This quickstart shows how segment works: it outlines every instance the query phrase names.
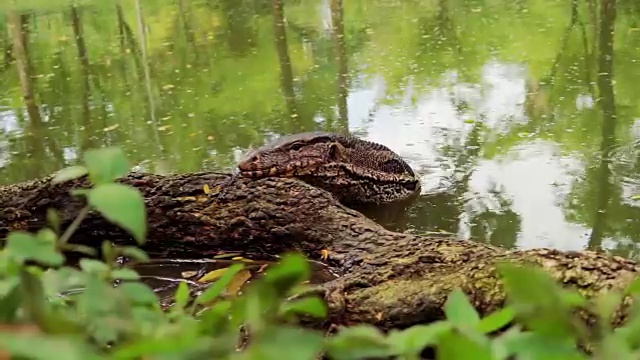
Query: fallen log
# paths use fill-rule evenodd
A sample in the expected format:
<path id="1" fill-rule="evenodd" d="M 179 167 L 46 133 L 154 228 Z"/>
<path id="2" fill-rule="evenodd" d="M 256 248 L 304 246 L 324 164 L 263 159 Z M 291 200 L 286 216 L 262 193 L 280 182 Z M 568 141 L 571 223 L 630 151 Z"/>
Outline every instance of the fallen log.
<path id="1" fill-rule="evenodd" d="M 267 258 L 288 251 L 299 251 L 312 259 L 319 259 L 321 250 L 328 249 L 332 252 L 327 263 L 342 276 L 327 284 L 325 296 L 330 309 L 330 324 L 345 324 L 366 322 L 384 329 L 403 327 L 443 319 L 443 304 L 452 289 L 460 287 L 482 315 L 503 306 L 504 294 L 495 271 L 495 264 L 502 261 L 534 264 L 543 268 L 562 284 L 575 288 L 588 297 L 609 290 L 622 289 L 635 277 L 640 269 L 637 263 L 623 258 L 590 251 L 569 252 L 547 249 L 509 251 L 487 244 L 435 236 L 425 237 L 389 231 L 358 212 L 342 205 L 329 193 L 294 179 L 272 178 L 257 180 L 238 178 L 229 181 L 229 175 L 213 173 L 196 173 L 167 176 L 133 173 L 119 180 L 140 190 L 146 201 L 148 216 L 148 239 L 143 248 L 154 257 L 209 257 L 222 251 L 251 254 L 251 258 Z M 9 231 L 18 229 L 34 231 L 46 225 L 47 208 L 57 209 L 64 224 L 69 224 L 84 205 L 83 199 L 70 196 L 70 190 L 89 186 L 85 178 L 54 185 L 47 178 L 0 188 L 0 235 L 3 239 Z M 119 228 L 109 223 L 96 213 L 91 213 L 72 238 L 72 242 L 98 247 L 103 240 L 108 239 L 120 244 L 132 244 L 133 240 Z M 205 195 L 202 188 L 206 184 L 212 188 L 224 182 L 224 189 L 217 195 Z M 619 323 L 624 320 L 625 315 L 620 312 L 614 322 Z"/>

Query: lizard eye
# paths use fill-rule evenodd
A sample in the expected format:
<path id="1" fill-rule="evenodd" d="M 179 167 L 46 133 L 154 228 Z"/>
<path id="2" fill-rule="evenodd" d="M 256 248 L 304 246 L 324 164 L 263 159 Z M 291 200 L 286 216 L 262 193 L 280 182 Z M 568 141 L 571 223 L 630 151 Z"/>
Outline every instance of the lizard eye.
<path id="1" fill-rule="evenodd" d="M 328 154 L 330 159 L 338 161 L 343 161 L 347 160 L 348 156 L 345 152 L 347 151 L 342 147 L 343 146 L 337 143 L 333 143 L 329 145 L 329 150 Z"/>
<path id="2" fill-rule="evenodd" d="M 337 159 L 338 157 L 338 150 L 337 145 L 333 144 L 332 143 L 329 147 L 329 157 L 332 159 Z"/>
<path id="3" fill-rule="evenodd" d="M 301 143 L 296 143 L 292 145 L 291 145 L 290 149 L 295 151 L 299 151 L 303 146 L 303 144 Z"/>

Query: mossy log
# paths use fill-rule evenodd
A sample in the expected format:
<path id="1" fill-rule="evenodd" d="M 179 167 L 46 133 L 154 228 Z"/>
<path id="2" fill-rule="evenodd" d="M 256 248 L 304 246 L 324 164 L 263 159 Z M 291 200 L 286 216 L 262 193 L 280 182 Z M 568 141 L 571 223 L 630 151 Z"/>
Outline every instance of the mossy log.
<path id="1" fill-rule="evenodd" d="M 588 296 L 612 289 L 622 289 L 633 279 L 640 269 L 635 261 L 592 251 L 566 252 L 548 249 L 510 251 L 486 244 L 443 237 L 425 237 L 389 231 L 363 215 L 338 203 L 329 193 L 293 179 L 271 179 L 253 180 L 238 178 L 228 182 L 229 175 L 212 173 L 196 173 L 168 176 L 133 173 L 119 181 L 139 189 L 145 197 L 148 214 L 148 240 L 144 247 L 153 257 L 209 257 L 220 252 L 241 252 L 251 254 L 251 258 L 267 257 L 289 251 L 300 251 L 310 258 L 318 260 L 323 249 L 332 251 L 327 263 L 342 276 L 327 284 L 325 296 L 330 309 L 330 324 L 371 323 L 383 329 L 398 328 L 442 319 L 444 301 L 454 287 L 461 287 L 481 314 L 485 314 L 503 305 L 504 295 L 500 281 L 496 278 L 495 263 L 506 261 L 534 264 L 545 269 L 562 284 L 576 288 Z M 47 208 L 56 208 L 66 226 L 73 220 L 84 205 L 83 199 L 70 196 L 70 189 L 89 186 L 85 179 L 54 185 L 47 178 L 0 188 L 0 236 L 5 237 L 10 230 L 20 229 L 34 231 L 46 225 Z M 128 235 L 96 213 L 91 213 L 72 238 L 72 242 L 98 247 L 105 238 L 119 243 L 134 243 Z M 225 181 L 224 190 L 218 195 L 205 195 L 202 188 L 206 184 L 213 188 Z M 615 322 L 619 323 L 625 316 L 619 313 Z"/>

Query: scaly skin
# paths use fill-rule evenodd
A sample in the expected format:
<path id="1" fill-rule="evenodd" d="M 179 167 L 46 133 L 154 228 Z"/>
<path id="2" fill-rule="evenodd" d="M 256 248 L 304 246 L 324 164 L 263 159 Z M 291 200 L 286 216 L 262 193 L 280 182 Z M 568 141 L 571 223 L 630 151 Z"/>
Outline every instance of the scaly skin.
<path id="1" fill-rule="evenodd" d="M 309 132 L 285 136 L 249 152 L 238 164 L 239 176 L 256 179 L 268 177 L 294 177 L 332 193 L 345 205 L 364 204 L 386 204 L 409 200 L 419 194 L 421 189 L 420 182 L 409 165 L 397 154 L 385 146 L 351 136 L 321 132 Z"/>

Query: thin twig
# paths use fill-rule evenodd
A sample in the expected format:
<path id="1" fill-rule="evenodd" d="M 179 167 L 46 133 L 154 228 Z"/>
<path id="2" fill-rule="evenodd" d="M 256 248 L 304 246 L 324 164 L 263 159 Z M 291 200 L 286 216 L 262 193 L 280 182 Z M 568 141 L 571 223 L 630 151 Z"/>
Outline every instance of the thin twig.
<path id="1" fill-rule="evenodd" d="M 59 244 L 66 244 L 70 238 L 73 233 L 77 230 L 80 224 L 89 213 L 90 211 L 90 206 L 85 206 L 79 213 L 78 215 L 65 231 L 59 240 Z"/>

